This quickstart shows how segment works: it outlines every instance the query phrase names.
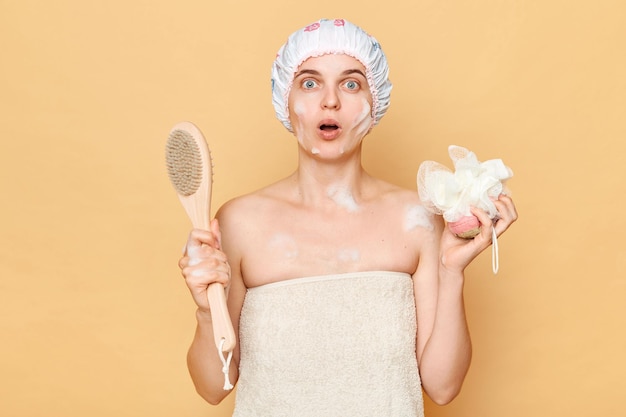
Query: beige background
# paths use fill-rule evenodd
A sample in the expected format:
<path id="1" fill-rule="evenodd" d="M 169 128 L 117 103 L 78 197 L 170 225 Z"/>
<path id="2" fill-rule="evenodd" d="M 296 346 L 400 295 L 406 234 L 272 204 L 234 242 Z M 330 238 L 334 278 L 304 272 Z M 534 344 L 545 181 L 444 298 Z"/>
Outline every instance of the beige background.
<path id="1" fill-rule="evenodd" d="M 320 17 L 345 17 L 377 36 L 389 58 L 394 86 L 391 110 L 366 141 L 365 166 L 375 174 L 413 189 L 419 163 L 428 158 L 448 164 L 447 145 L 458 144 L 474 150 L 482 160 L 500 157 L 516 171 L 510 185 L 522 217 L 500 241 L 501 273 L 491 275 L 489 254 L 482 255 L 467 271 L 467 307 L 475 348 L 474 361 L 461 395 L 448 407 L 427 406 L 428 416 L 503 417 L 530 416 L 618 416 L 626 412 L 625 386 L 626 360 L 626 250 L 623 218 L 626 139 L 626 7 L 621 0 L 557 1 L 485 0 L 419 1 L 322 0 L 306 3 L 283 0 L 223 2 L 192 0 L 166 1 L 0 0 L 0 222 L 0 416 L 229 416 L 232 397 L 216 408 L 204 403 L 195 393 L 186 371 L 185 355 L 194 327 L 194 307 L 175 265 L 190 225 L 168 181 L 164 166 L 164 143 L 171 125 L 186 118 L 198 124 L 209 138 L 216 164 L 214 206 L 290 173 L 295 166 L 295 142 L 274 118 L 270 95 L 269 69 L 275 53 L 290 32 Z"/>

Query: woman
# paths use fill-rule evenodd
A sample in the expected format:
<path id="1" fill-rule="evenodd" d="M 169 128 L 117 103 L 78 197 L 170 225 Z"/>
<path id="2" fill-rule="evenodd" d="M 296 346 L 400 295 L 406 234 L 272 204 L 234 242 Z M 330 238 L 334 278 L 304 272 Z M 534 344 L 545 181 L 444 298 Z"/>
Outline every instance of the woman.
<path id="1" fill-rule="evenodd" d="M 446 404 L 458 394 L 470 364 L 471 346 L 463 302 L 464 268 L 491 243 L 492 227 L 499 236 L 518 218 L 511 198 L 502 195 L 495 203 L 499 220 L 494 224 L 485 212 L 474 209 L 483 229 L 472 241 L 456 238 L 443 224 L 441 219 L 426 212 L 415 190 L 407 190 L 370 176 L 361 165 L 362 140 L 388 109 L 391 86 L 386 59 L 377 41 L 353 24 L 340 19 L 321 20 L 291 35 L 279 52 L 272 70 L 273 100 L 278 118 L 298 140 L 298 169 L 288 177 L 256 192 L 230 200 L 218 211 L 209 231 L 193 230 L 179 264 L 197 306 L 197 331 L 188 354 L 189 371 L 200 395 L 214 405 L 229 393 L 222 389 L 222 365 L 213 342 L 211 314 L 206 295 L 208 284 L 218 281 L 227 287 L 229 312 L 239 339 L 229 371 L 230 380 L 239 382 L 234 416 L 423 416 L 422 388 L 437 404 Z"/>

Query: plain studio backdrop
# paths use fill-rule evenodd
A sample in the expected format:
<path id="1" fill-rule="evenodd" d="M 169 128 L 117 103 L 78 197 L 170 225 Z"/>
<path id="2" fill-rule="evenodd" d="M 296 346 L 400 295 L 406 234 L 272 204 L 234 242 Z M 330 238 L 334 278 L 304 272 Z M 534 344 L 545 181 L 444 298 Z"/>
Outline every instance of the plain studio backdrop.
<path id="1" fill-rule="evenodd" d="M 394 87 L 390 111 L 365 141 L 364 164 L 373 174 L 414 189 L 416 172 L 422 160 L 435 160 L 450 166 L 446 148 L 451 144 L 468 147 L 482 160 L 500 158 L 516 172 L 510 184 L 521 218 L 500 240 L 500 272 L 494 277 L 488 250 L 467 271 L 466 300 L 475 353 L 461 396 L 444 408 L 426 402 L 428 417 L 614 416 L 626 414 L 625 382 L 626 366 L 626 255 L 624 218 L 626 167 L 626 5 L 620 0 L 340 1 L 293 2 L 285 0 L 216 2 L 195 0 L 165 1 L 0 0 L 0 192 L 0 416 L 230 416 L 233 398 L 214 408 L 197 397 L 186 370 L 185 355 L 195 327 L 194 306 L 176 265 L 191 226 L 166 176 L 163 148 L 170 128 L 178 121 L 191 120 L 204 131 L 212 147 L 215 164 L 213 211 L 227 200 L 290 174 L 296 165 L 296 141 L 274 117 L 270 92 L 270 66 L 278 49 L 291 32 L 319 18 L 345 18 L 365 28 L 380 41 L 388 57 Z"/>

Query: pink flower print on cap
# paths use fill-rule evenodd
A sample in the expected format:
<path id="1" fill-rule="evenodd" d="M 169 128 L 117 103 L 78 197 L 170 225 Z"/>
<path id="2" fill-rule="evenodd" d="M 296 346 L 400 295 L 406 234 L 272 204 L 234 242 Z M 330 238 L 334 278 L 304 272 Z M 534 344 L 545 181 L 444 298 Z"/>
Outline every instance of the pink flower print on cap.
<path id="1" fill-rule="evenodd" d="M 345 20 L 343 19 L 335 19 L 334 21 L 334 25 L 337 26 L 344 26 L 345 24 Z"/>
<path id="2" fill-rule="evenodd" d="M 315 31 L 316 30 L 320 28 L 320 23 L 317 22 L 305 27 L 304 31 L 307 32 Z"/>

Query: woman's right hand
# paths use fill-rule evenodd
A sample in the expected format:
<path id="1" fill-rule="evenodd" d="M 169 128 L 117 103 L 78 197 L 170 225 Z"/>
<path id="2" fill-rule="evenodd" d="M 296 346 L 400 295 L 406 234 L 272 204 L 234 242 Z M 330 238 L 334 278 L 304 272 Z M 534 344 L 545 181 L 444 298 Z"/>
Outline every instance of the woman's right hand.
<path id="1" fill-rule="evenodd" d="M 207 296 L 207 290 L 210 284 L 217 282 L 223 285 L 227 290 L 230 283 L 231 270 L 225 254 L 221 249 L 221 236 L 218 221 L 214 218 L 210 224 L 210 231 L 194 229 L 190 232 L 188 240 L 185 246 L 183 255 L 179 261 L 179 267 L 194 300 L 200 310 L 206 312 L 210 312 Z"/>

